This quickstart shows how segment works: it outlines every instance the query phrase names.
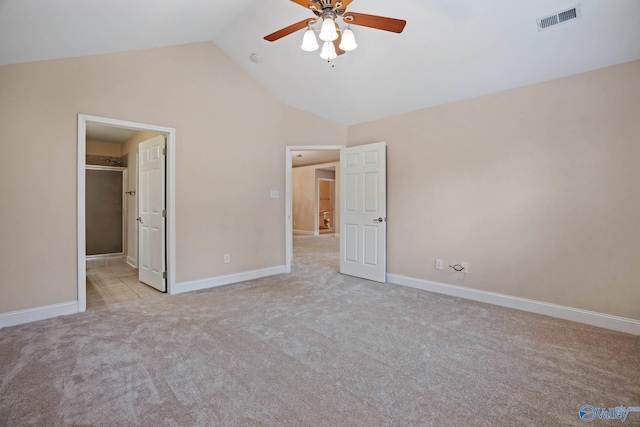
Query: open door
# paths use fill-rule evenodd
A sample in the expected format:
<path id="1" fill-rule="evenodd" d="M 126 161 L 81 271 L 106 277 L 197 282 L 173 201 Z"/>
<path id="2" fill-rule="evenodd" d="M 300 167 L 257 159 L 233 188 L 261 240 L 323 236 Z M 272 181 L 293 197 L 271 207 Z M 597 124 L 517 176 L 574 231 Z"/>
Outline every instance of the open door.
<path id="1" fill-rule="evenodd" d="M 340 195 L 341 199 L 340 234 L 340 273 L 380 282 L 386 282 L 386 142 L 381 142 L 361 146 L 344 148 L 340 150 L 341 173 Z"/>
<path id="2" fill-rule="evenodd" d="M 139 144 L 138 185 L 138 233 L 139 251 L 138 256 L 139 280 L 161 291 L 166 293 L 165 256 L 165 211 L 165 136 L 161 135 Z"/>

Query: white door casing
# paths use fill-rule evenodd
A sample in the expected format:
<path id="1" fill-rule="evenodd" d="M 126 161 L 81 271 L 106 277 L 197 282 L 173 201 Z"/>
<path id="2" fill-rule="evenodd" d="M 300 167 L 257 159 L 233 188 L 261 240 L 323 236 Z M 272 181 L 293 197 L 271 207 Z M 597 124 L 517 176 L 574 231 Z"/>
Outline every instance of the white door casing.
<path id="1" fill-rule="evenodd" d="M 139 245 L 138 258 L 139 280 L 163 292 L 166 292 L 166 280 L 164 276 L 165 268 L 165 218 L 162 213 L 165 208 L 165 135 L 160 135 L 139 144 L 138 163 L 138 239 Z"/>
<path id="2" fill-rule="evenodd" d="M 340 273 L 380 282 L 386 282 L 386 142 L 380 142 L 361 146 L 343 148 L 340 153 L 341 175 L 340 195 L 341 199 L 340 234 Z"/>

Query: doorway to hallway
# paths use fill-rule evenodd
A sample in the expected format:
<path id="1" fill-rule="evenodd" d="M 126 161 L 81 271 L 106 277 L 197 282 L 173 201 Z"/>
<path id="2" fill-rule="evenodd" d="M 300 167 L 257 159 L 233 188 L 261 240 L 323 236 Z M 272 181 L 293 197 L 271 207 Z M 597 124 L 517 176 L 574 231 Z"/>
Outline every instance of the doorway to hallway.
<path id="1" fill-rule="evenodd" d="M 319 235 L 321 229 L 327 230 L 331 227 L 330 235 L 336 238 L 339 234 L 339 200 L 336 194 L 331 202 L 332 207 L 320 206 L 320 179 L 334 179 L 334 189 L 338 187 L 340 150 L 344 146 L 303 146 L 299 147 L 287 147 L 286 178 L 286 271 L 290 273 L 294 247 L 294 236 L 314 236 Z"/>
<path id="2" fill-rule="evenodd" d="M 340 146 L 286 147 L 286 204 L 285 249 L 286 273 L 291 272 L 294 226 L 298 226 L 298 218 L 294 212 L 293 196 L 295 189 L 293 159 L 296 152 L 300 152 L 296 157 L 303 157 L 302 152 L 339 150 L 339 160 L 336 164 L 336 171 L 340 170 L 340 183 L 336 182 L 336 188 L 340 188 L 340 196 L 336 201 L 335 218 L 334 222 L 340 233 L 340 273 L 384 283 L 386 282 L 386 232 L 387 228 L 386 207 L 386 142 L 381 142 L 345 148 Z M 317 224 L 320 218 L 317 209 L 311 209 L 308 205 L 302 204 L 301 213 L 311 212 Z M 312 234 L 320 234 L 317 227 Z"/>

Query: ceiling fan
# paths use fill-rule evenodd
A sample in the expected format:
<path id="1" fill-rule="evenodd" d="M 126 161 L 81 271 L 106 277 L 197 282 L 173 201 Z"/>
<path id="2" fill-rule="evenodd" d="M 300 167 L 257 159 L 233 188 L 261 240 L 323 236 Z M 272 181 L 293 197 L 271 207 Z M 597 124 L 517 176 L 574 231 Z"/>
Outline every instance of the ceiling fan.
<path id="1" fill-rule="evenodd" d="M 286 27 L 264 37 L 268 42 L 273 42 L 302 29 L 307 28 L 303 38 L 302 51 L 315 51 L 320 47 L 317 41 L 315 32 L 320 31 L 319 37 L 323 43 L 320 57 L 333 65 L 333 60 L 338 56 L 357 48 L 355 37 L 349 25 L 357 25 L 397 33 L 402 33 L 407 21 L 398 19 L 352 12 L 347 12 L 346 9 L 354 0 L 290 0 L 310 10 L 317 16 L 313 18 L 309 18 Z M 344 30 L 340 29 L 336 19 L 341 19 L 348 25 Z M 312 26 L 321 23 L 321 28 L 317 29 Z"/>

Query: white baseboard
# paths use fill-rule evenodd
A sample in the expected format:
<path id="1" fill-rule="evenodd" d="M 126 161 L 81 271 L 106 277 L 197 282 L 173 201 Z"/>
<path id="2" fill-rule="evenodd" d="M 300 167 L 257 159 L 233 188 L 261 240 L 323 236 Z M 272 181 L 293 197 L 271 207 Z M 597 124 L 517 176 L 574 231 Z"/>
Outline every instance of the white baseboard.
<path id="1" fill-rule="evenodd" d="M 125 255 L 122 252 L 120 253 L 101 254 L 95 255 L 87 255 L 85 258 L 86 261 L 100 259 L 112 259 L 121 258 Z"/>
<path id="2" fill-rule="evenodd" d="M 126 263 L 132 267 L 135 268 L 137 268 L 137 264 L 136 260 L 128 256 L 126 258 Z"/>
<path id="3" fill-rule="evenodd" d="M 640 335 L 640 321 L 632 319 L 554 304 L 496 293 L 419 279 L 389 273 L 386 280 L 390 283 L 410 287 L 427 291 L 496 305 L 554 317 L 636 335 Z"/>
<path id="4" fill-rule="evenodd" d="M 216 277 L 207 279 L 179 283 L 175 286 L 176 290 L 172 293 L 177 294 L 206 289 L 242 282 L 275 275 L 286 273 L 286 266 L 283 265 L 269 268 Z"/>
<path id="5" fill-rule="evenodd" d="M 64 315 L 74 314 L 79 312 L 77 301 L 69 302 L 22 310 L 5 313 L 0 314 L 0 328 L 38 321 Z"/>
<path id="6" fill-rule="evenodd" d="M 292 229 L 293 234 L 309 235 L 313 235 L 317 234 L 313 231 L 303 230 L 298 230 L 294 229 L 293 231 Z"/>

